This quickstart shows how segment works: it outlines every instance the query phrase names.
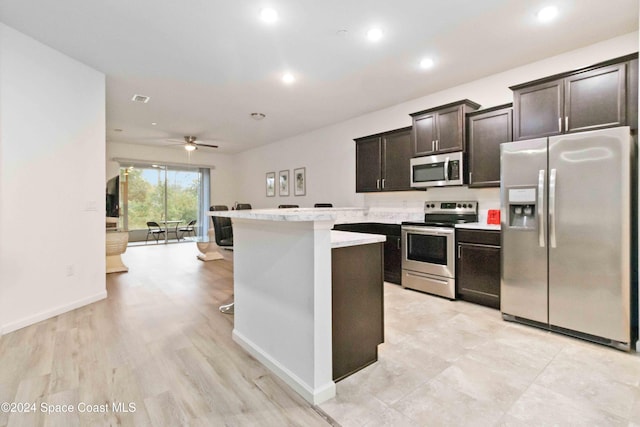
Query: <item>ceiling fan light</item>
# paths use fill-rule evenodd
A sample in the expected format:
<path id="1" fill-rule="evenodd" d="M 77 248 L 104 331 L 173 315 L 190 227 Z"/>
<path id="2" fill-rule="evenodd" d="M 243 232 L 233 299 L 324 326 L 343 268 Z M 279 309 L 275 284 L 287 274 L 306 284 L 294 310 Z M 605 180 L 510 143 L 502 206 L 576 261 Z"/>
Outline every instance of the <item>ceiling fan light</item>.
<path id="1" fill-rule="evenodd" d="M 187 151 L 191 152 L 197 149 L 197 147 L 192 143 L 187 143 L 184 147 Z"/>

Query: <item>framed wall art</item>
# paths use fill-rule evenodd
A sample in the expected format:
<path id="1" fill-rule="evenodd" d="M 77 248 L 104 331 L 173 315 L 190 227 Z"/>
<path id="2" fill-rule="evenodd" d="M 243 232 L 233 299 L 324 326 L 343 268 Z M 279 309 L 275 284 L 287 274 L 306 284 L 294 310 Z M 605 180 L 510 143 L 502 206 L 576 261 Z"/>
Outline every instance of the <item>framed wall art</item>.
<path id="1" fill-rule="evenodd" d="M 283 170 L 279 172 L 279 196 L 289 196 L 290 193 L 289 188 L 290 187 L 289 182 L 289 170 Z"/>
<path id="2" fill-rule="evenodd" d="M 266 174 L 266 196 L 269 197 L 274 197 L 275 195 L 275 172 L 269 172 L 267 173 Z"/>
<path id="3" fill-rule="evenodd" d="M 294 169 L 294 196 L 302 196 L 306 195 L 306 170 L 305 166 L 300 168 Z"/>

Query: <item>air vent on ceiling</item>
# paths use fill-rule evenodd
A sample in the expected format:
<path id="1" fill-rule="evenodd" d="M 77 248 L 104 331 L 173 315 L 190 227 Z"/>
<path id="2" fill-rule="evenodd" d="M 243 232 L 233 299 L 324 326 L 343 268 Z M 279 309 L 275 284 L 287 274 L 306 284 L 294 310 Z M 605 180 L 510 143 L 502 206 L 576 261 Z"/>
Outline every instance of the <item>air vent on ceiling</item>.
<path id="1" fill-rule="evenodd" d="M 132 101 L 136 102 L 147 103 L 150 99 L 150 97 L 142 95 L 135 94 L 132 98 Z"/>

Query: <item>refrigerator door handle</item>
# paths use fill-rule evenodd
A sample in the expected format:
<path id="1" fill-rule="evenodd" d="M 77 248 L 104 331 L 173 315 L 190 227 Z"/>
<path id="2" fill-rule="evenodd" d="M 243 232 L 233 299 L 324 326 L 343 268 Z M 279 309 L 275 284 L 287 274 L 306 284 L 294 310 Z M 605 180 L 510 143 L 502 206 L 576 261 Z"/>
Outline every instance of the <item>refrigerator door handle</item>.
<path id="1" fill-rule="evenodd" d="M 544 205 L 543 207 L 544 199 L 545 177 L 545 169 L 539 170 L 538 183 L 538 188 L 537 213 L 539 224 L 539 247 L 545 247 L 545 228 Z"/>
<path id="2" fill-rule="evenodd" d="M 550 173 L 549 184 L 549 231 L 550 235 L 549 239 L 551 248 L 556 248 L 556 182 L 556 169 L 551 169 Z"/>

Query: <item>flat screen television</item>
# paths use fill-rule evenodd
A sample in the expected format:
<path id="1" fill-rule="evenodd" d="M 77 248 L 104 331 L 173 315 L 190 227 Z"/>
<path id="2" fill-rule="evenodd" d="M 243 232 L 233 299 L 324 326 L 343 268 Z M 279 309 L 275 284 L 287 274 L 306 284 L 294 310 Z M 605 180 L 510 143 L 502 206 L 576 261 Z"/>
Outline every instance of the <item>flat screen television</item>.
<path id="1" fill-rule="evenodd" d="M 119 176 L 116 176 L 108 181 L 106 187 L 106 217 L 119 217 Z"/>

